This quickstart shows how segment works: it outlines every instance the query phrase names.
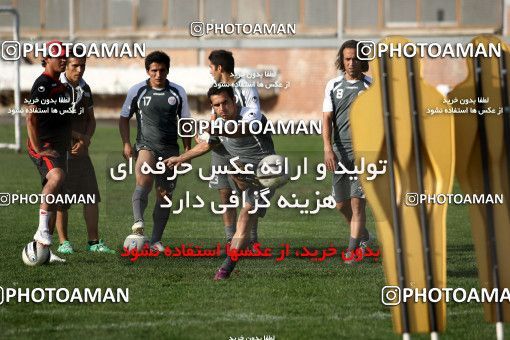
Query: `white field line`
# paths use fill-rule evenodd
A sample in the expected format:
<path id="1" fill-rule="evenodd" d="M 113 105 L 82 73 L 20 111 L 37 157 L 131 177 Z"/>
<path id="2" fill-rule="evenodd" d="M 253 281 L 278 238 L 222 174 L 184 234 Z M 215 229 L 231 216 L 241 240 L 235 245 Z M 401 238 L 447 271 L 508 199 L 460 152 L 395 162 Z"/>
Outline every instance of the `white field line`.
<path id="1" fill-rule="evenodd" d="M 272 322 L 301 321 L 317 319 L 321 321 L 343 321 L 385 319 L 390 319 L 392 315 L 388 312 L 384 312 L 380 311 L 369 314 L 341 316 L 343 315 L 317 316 L 294 316 L 288 315 L 282 316 L 265 314 L 243 313 L 230 313 L 220 312 L 216 314 L 212 313 L 178 312 L 166 311 L 167 312 L 153 311 L 142 312 L 130 311 L 129 316 L 149 316 L 172 317 L 177 319 L 168 319 L 152 321 L 125 321 L 117 323 L 92 324 L 86 325 L 82 324 L 54 325 L 46 327 L 27 327 L 3 330 L 3 335 L 11 335 L 33 333 L 38 333 L 46 331 L 58 331 L 112 329 L 141 328 L 139 327 L 147 328 L 156 327 L 164 325 L 173 325 L 178 326 L 222 322 L 248 321 L 251 322 Z M 30 313 L 22 312 L 24 315 L 29 314 L 39 314 L 50 315 L 69 314 L 69 309 L 54 309 L 50 310 L 34 310 Z M 94 311 L 93 314 L 114 315 L 126 315 L 126 311 Z M 448 312 L 448 317 L 460 315 L 472 314 L 472 310 L 463 310 L 465 311 Z"/>
<path id="2" fill-rule="evenodd" d="M 26 327 L 4 330 L 3 335 L 11 335 L 33 333 L 38 333 L 46 331 L 96 330 L 99 329 L 115 329 L 138 328 L 142 327 L 146 328 L 155 327 L 163 325 L 173 325 L 178 326 L 222 322 L 233 322 L 237 321 L 260 322 L 273 322 L 298 321 L 314 319 L 319 319 L 323 321 L 331 320 L 333 321 L 351 319 L 356 319 L 356 317 L 342 317 L 338 315 L 334 315 L 329 317 L 317 316 L 281 316 L 265 314 L 239 313 L 230 313 L 220 312 L 216 314 L 212 313 L 178 312 L 160 312 L 156 311 L 138 312 L 129 311 L 128 315 L 132 317 L 151 316 L 167 317 L 163 320 L 147 321 L 137 321 L 133 322 L 128 320 L 117 323 L 91 324 L 87 325 L 81 324 L 75 325 L 71 324 L 63 325 L 57 325 L 45 327 Z M 64 314 L 69 314 L 69 310 L 63 309 L 57 309 L 53 310 L 33 310 L 31 314 L 57 315 Z M 373 314 L 360 316 L 358 319 L 376 319 L 390 318 L 390 315 L 384 315 L 384 313 L 378 312 Z M 94 311 L 93 314 L 112 315 L 126 315 L 127 311 Z"/>
<path id="3" fill-rule="evenodd" d="M 301 321 L 314 319 L 318 319 L 322 322 L 327 321 L 341 321 L 385 319 L 390 319 L 392 315 L 388 312 L 377 312 L 369 314 L 341 316 L 343 315 L 319 316 L 305 316 L 258 314 L 248 313 L 228 313 L 222 312 L 217 314 L 209 313 L 180 312 L 138 311 L 130 311 L 129 316 L 147 316 L 172 317 L 177 319 L 170 319 L 151 321 L 138 322 L 128 321 L 116 323 L 109 323 L 88 325 L 78 324 L 58 325 L 47 327 L 26 327 L 4 330 L 3 335 L 9 335 L 39 333 L 46 331 L 96 330 L 101 329 L 139 328 L 141 327 L 145 328 L 158 327 L 164 325 L 173 325 L 180 326 L 229 321 L 270 322 Z M 32 314 L 56 315 L 69 313 L 69 309 L 54 309 L 50 310 L 32 310 Z M 116 315 L 126 315 L 126 311 L 94 311 L 93 314 Z M 456 312 L 448 312 L 448 316 L 452 316 L 468 314 L 472 314 L 472 311 L 465 310 Z M 24 316 L 28 313 L 23 312 Z"/>

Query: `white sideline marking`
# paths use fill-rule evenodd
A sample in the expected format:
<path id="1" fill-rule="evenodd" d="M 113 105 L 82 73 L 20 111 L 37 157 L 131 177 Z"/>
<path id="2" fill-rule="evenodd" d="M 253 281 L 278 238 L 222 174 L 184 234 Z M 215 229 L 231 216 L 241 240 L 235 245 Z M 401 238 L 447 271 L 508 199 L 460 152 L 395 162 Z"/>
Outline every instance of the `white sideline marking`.
<path id="1" fill-rule="evenodd" d="M 167 319 L 158 321 L 136 322 L 127 322 L 86 325 L 61 325 L 45 327 L 27 327 L 12 329 L 4 331 L 3 335 L 11 335 L 31 333 L 39 333 L 45 331 L 56 331 L 109 329 L 129 328 L 144 327 L 155 327 L 163 325 L 175 325 L 179 326 L 228 321 L 277 322 L 292 320 L 296 321 L 303 320 L 318 319 L 322 320 L 339 321 L 385 319 L 390 319 L 392 315 L 388 312 L 384 312 L 380 311 L 369 314 L 365 314 L 357 316 L 352 315 L 344 316 L 340 315 L 322 316 L 281 316 L 265 314 L 245 313 L 222 313 L 222 315 L 203 313 L 162 311 L 130 311 L 128 315 L 161 316 L 183 317 L 185 320 L 180 319 L 176 320 Z M 55 309 L 53 310 L 33 310 L 31 314 L 42 314 L 46 315 L 55 314 L 68 314 L 70 310 L 64 309 Z M 126 311 L 94 311 L 93 314 L 99 314 L 114 315 L 119 314 L 126 315 Z M 452 316 L 468 314 L 473 314 L 471 310 L 454 312 L 448 312 L 447 315 Z M 201 317 L 208 318 L 208 320 L 200 319 L 196 317 Z M 26 311 L 21 312 L 26 315 Z"/>

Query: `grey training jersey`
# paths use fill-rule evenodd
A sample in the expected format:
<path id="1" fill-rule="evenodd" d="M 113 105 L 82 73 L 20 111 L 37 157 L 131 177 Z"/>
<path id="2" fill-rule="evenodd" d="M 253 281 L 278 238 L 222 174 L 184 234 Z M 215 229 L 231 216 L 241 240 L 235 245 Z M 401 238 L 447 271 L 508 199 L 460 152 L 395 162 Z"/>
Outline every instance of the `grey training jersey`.
<path id="1" fill-rule="evenodd" d="M 257 88 L 253 86 L 255 82 L 248 82 L 245 78 L 240 77 L 233 83 L 233 87 L 236 101 L 236 104 L 243 107 L 253 108 L 260 111 L 260 103 L 259 96 Z"/>
<path id="2" fill-rule="evenodd" d="M 171 151 L 178 152 L 179 148 L 177 141 L 178 139 L 178 122 L 180 118 L 189 118 L 190 116 L 187 99 L 187 95 L 182 87 L 167 80 L 166 85 L 163 89 L 158 89 L 152 88 L 149 84 L 149 79 L 135 85 L 129 90 L 121 112 L 122 117 L 130 118 L 136 113 L 137 125 L 137 144 L 141 146 L 145 146 L 156 152 L 161 152 L 165 153 Z"/>
<path id="3" fill-rule="evenodd" d="M 371 79 L 365 75 L 362 80 L 347 80 L 341 75 L 329 81 L 326 86 L 323 107 L 323 112 L 333 112 L 333 144 L 335 148 L 339 150 L 341 154 L 352 158 L 353 154 L 352 145 L 352 139 L 350 129 L 350 124 L 349 117 L 351 105 L 358 95 L 369 87 L 371 83 Z"/>
<path id="4" fill-rule="evenodd" d="M 224 136 L 211 136 L 208 144 L 215 145 L 221 143 L 232 157 L 238 157 L 241 162 L 248 164 L 248 163 L 252 164 L 256 167 L 263 158 L 269 155 L 275 154 L 274 146 L 271 134 L 267 134 L 249 135 L 235 138 Z M 251 108 L 242 108 L 236 118 L 238 122 L 248 123 L 254 120 L 260 120 L 263 127 L 267 122 L 266 117 L 259 112 Z"/>
<path id="5" fill-rule="evenodd" d="M 239 77 L 232 85 L 232 89 L 233 87 L 235 97 L 235 101 L 238 106 L 252 108 L 260 112 L 260 106 L 259 95 L 256 87 L 250 86 L 251 85 L 245 78 Z M 223 146 L 217 146 L 213 151 L 213 153 L 216 153 L 221 156 L 226 157 L 230 157 L 227 152 Z M 212 109 L 212 114 L 215 115 L 214 109 Z"/>
<path id="6" fill-rule="evenodd" d="M 235 98 L 235 102 L 238 106 L 252 108 L 260 111 L 260 100 L 257 88 L 253 86 L 252 87 L 253 83 L 248 82 L 244 77 L 239 77 L 232 85 L 234 92 Z M 211 109 L 211 113 L 214 115 L 215 114 L 214 109 Z"/>

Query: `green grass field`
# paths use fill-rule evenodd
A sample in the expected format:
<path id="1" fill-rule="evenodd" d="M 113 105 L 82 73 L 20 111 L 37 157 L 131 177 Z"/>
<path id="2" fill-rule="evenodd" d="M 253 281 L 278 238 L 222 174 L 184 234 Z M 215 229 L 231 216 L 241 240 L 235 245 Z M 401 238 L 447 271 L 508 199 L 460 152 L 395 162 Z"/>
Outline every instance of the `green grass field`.
<path id="1" fill-rule="evenodd" d="M 88 254 L 85 250 L 86 234 L 80 206 L 70 209 L 70 238 L 80 251 L 73 255 L 67 255 L 67 264 L 36 267 L 26 267 L 21 260 L 21 249 L 31 238 L 36 228 L 38 207 L 33 205 L 0 206 L 1 244 L 0 287 L 13 287 L 126 288 L 130 289 L 129 304 L 70 304 L 48 303 L 37 304 L 11 303 L 0 306 L 0 338 L 132 338 L 141 337 L 177 339 L 220 339 L 274 336 L 278 339 L 332 339 L 360 337 L 371 339 L 395 339 L 400 337 L 393 333 L 389 308 L 382 305 L 380 296 L 385 280 L 381 263 L 365 263 L 353 266 L 345 265 L 337 258 L 317 263 L 295 258 L 288 258 L 278 263 L 272 260 L 242 260 L 232 278 L 224 282 L 213 282 L 212 278 L 222 259 L 196 259 L 168 258 L 142 259 L 132 263 L 119 255 Z M 121 161 L 121 144 L 116 125 L 99 122 L 91 149 L 102 196 L 100 207 L 100 233 L 107 243 L 119 250 L 132 225 L 131 196 L 134 185 L 134 175 L 122 182 L 109 180 L 109 168 Z M 259 238 L 264 245 L 278 248 L 283 242 L 295 246 L 347 246 L 349 229 L 335 210 L 324 210 L 314 216 L 304 216 L 295 211 L 272 208 L 260 223 Z M 477 270 L 466 206 L 450 206 L 448 213 L 448 287 L 478 288 Z M 205 209 L 189 209 L 178 215 L 172 215 L 163 238 L 164 244 L 175 245 L 188 243 L 211 245 L 223 239 L 222 220 Z M 12 151 L 0 150 L 0 192 L 15 193 L 40 193 L 40 178 L 26 153 L 17 154 Z M 446 339 L 482 339 L 495 337 L 495 327 L 484 322 L 481 305 L 449 303 Z M 295 160 L 306 155 L 317 162 L 322 156 L 321 136 L 276 137 L 277 152 L 289 156 Z M 284 188 L 276 194 L 313 195 L 313 191 L 329 192 L 330 177 L 319 183 L 309 176 Z M 180 199 L 186 190 L 212 200 L 218 195 L 190 173 L 179 179 L 175 197 Z M 0 125 L 1 141 L 12 140 L 12 125 Z M 154 198 L 152 193 L 146 213 L 150 234 L 152 209 Z M 209 156 L 193 161 L 194 167 L 208 164 Z M 375 231 L 374 219 L 369 215 L 368 227 L 371 232 Z"/>

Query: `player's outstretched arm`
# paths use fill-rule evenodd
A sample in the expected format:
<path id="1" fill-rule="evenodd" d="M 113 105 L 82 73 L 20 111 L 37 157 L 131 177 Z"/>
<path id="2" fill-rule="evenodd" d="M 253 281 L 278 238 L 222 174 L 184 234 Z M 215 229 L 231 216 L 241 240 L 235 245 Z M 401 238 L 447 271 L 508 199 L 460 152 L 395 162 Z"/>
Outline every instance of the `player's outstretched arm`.
<path id="1" fill-rule="evenodd" d="M 123 145 L 123 155 L 125 159 L 128 159 L 133 156 L 133 152 L 132 147 L 130 141 L 130 137 L 129 118 L 121 116 L 119 122 L 119 130 L 121 137 Z"/>
<path id="2" fill-rule="evenodd" d="M 210 151 L 212 147 L 209 143 L 200 143 L 196 145 L 191 149 L 187 151 L 179 156 L 171 157 L 164 160 L 164 163 L 170 168 L 178 166 L 182 163 L 186 162 L 192 159 L 200 156 Z"/>
<path id="3" fill-rule="evenodd" d="M 334 171 L 336 167 L 338 161 L 333 151 L 331 143 L 331 136 L 332 122 L 333 112 L 323 112 L 323 120 L 322 124 L 323 130 L 322 139 L 323 137 L 324 153 L 324 163 L 328 171 Z"/>
<path id="4" fill-rule="evenodd" d="M 191 148 L 191 144 L 192 138 L 190 137 L 182 137 L 183 147 L 184 147 L 184 151 L 189 151 Z"/>
<path id="5" fill-rule="evenodd" d="M 231 130 L 226 128 L 226 124 L 233 124 L 233 121 L 222 121 L 224 128 L 220 130 L 221 132 L 214 135 L 221 136 L 227 136 L 230 138 L 239 138 L 252 135 L 250 125 L 254 121 L 258 121 L 260 124 L 265 125 L 266 121 L 261 112 L 253 109 L 247 111 L 245 107 L 242 112 L 242 119 L 237 122 L 237 127 L 234 134 L 228 131 Z M 237 110 L 242 110 L 238 105 Z"/>

